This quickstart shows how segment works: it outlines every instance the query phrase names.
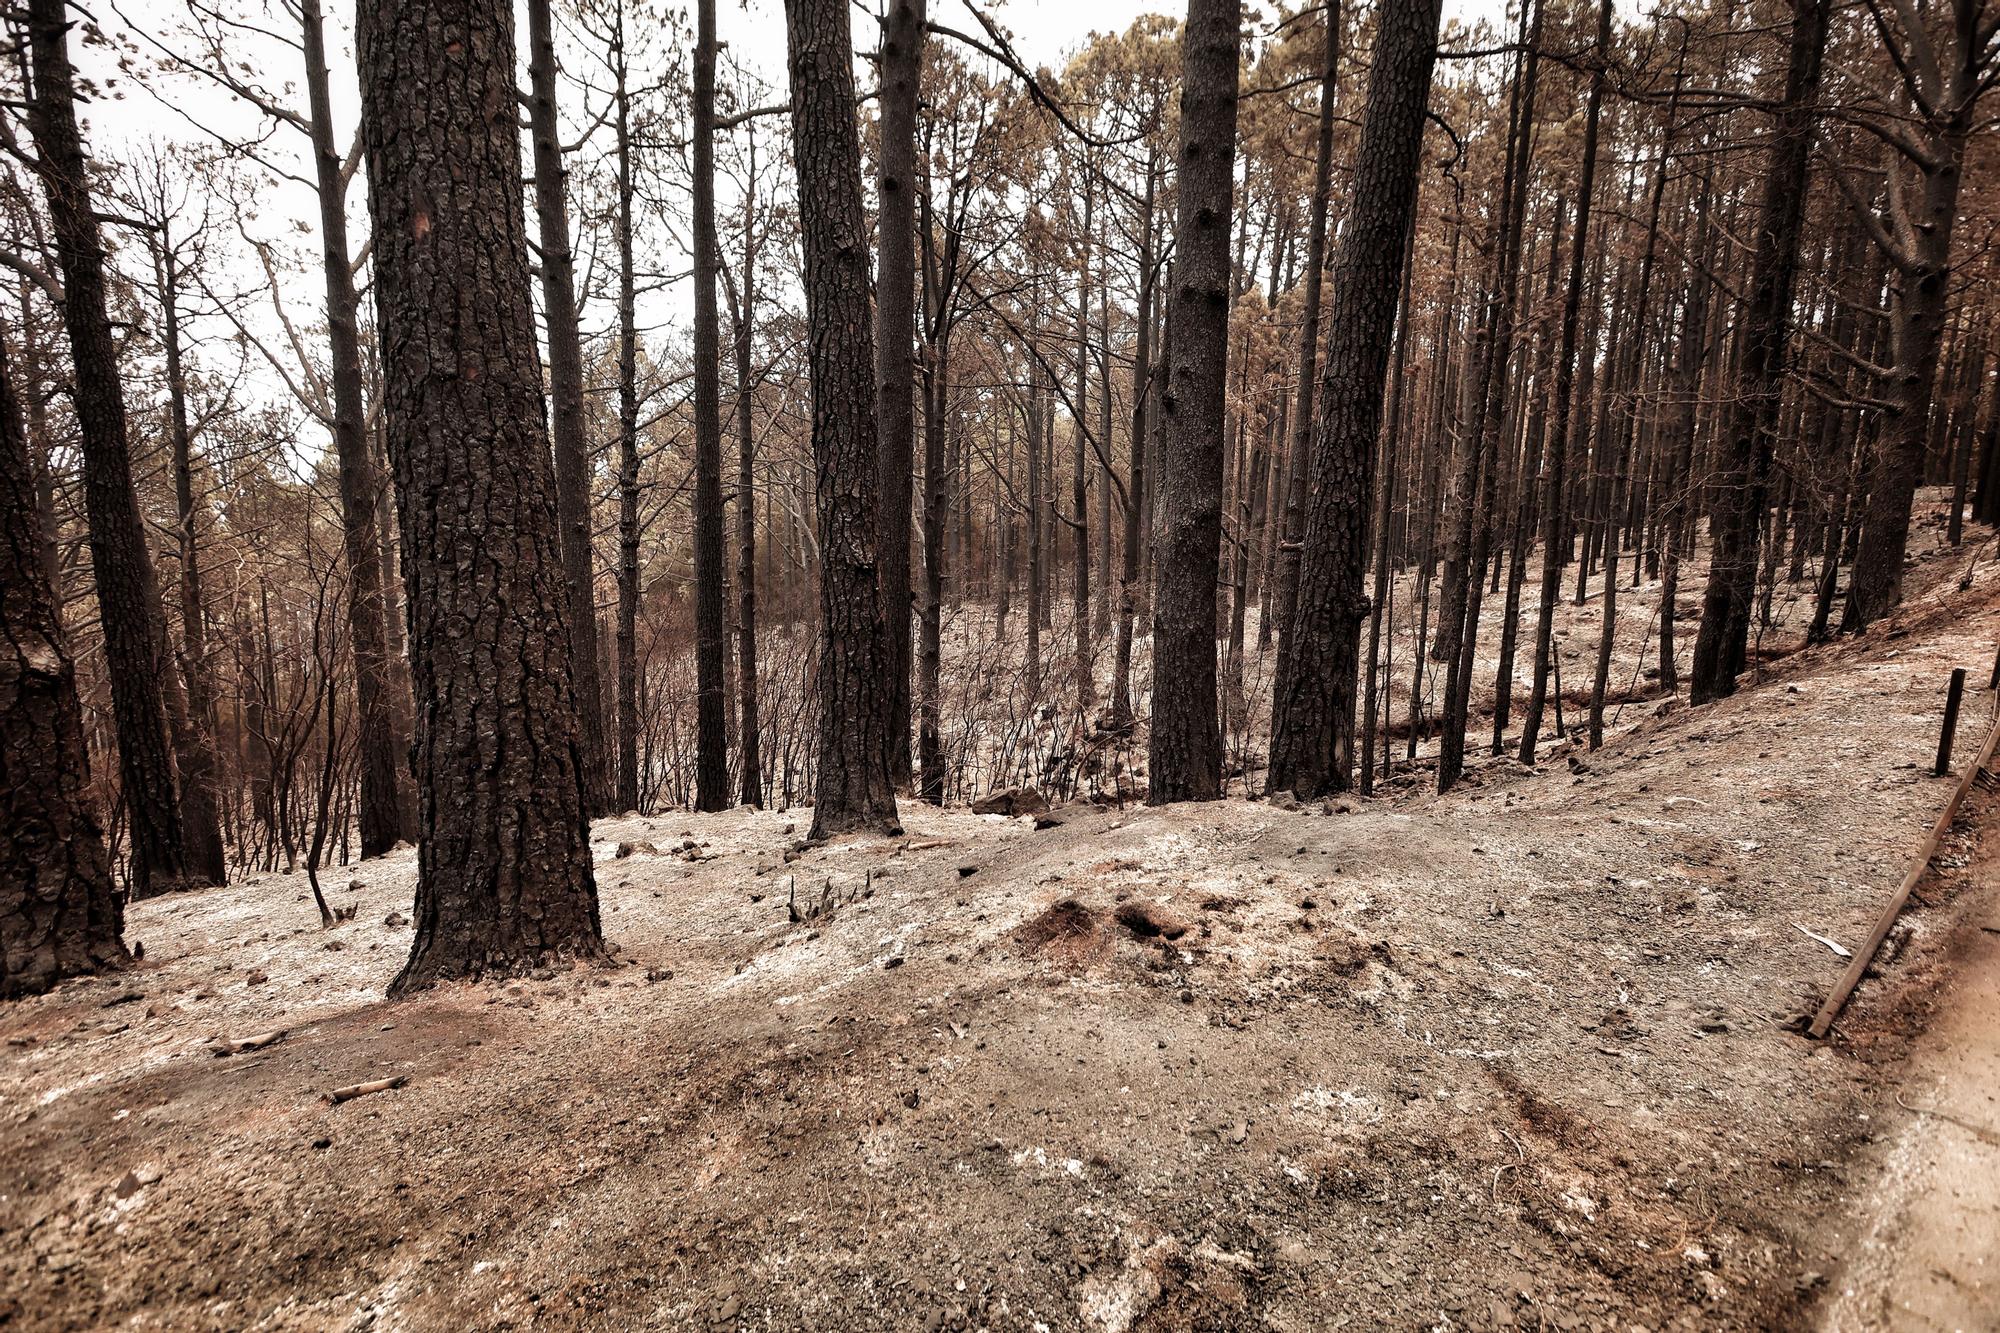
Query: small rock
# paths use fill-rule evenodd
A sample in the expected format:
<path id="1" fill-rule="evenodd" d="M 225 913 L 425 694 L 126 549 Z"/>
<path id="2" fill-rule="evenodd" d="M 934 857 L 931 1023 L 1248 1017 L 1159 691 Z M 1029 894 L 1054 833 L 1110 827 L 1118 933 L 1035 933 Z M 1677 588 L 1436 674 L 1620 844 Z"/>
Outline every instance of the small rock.
<path id="1" fill-rule="evenodd" d="M 384 918 L 384 924 L 391 928 L 398 928 L 406 925 L 407 921 L 400 912 L 393 911 Z"/>

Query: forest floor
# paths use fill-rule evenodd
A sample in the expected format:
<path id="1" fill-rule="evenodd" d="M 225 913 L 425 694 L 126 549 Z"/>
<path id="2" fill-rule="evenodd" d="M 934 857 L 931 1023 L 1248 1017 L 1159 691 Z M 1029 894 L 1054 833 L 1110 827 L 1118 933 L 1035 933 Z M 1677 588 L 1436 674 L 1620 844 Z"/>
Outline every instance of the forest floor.
<path id="1" fill-rule="evenodd" d="M 1951 787 L 1930 773 L 1946 677 L 1964 665 L 1981 685 L 2000 636 L 2000 567 L 1984 562 L 1960 590 L 1970 549 L 1917 564 L 1906 611 L 1867 636 L 1776 658 L 1731 700 L 1631 704 L 1598 753 L 1552 748 L 1538 770 L 1487 760 L 1446 798 L 1404 782 L 1381 798 L 1295 811 L 1241 800 L 1164 810 L 1070 805 L 1052 823 L 905 806 L 906 836 L 802 847 L 803 814 L 741 812 L 603 820 L 592 831 L 612 967 L 381 999 L 409 947 L 415 855 L 404 851 L 329 877 L 331 899 L 356 919 L 322 932 L 303 875 L 275 875 L 130 909 L 144 964 L 0 1011 L 0 1324 L 29 1329 L 653 1328 L 682 1330 L 1711 1329 L 1931 1327 L 1896 1312 L 1974 1310 L 1988 1198 L 1950 1207 L 1945 1189 L 1992 1171 L 2000 800 L 1975 793 L 1883 962 L 1825 1043 L 1798 1030 L 1844 966 L 1825 940 L 1858 944 Z M 1960 726 L 1961 763 L 1985 733 L 1992 696 L 1972 695 Z M 331 1089 L 392 1076 L 403 1086 L 330 1105 Z M 208 1043 L 282 1030 L 281 1041 L 220 1057 Z M 788 902 L 827 910 L 793 924 Z"/>

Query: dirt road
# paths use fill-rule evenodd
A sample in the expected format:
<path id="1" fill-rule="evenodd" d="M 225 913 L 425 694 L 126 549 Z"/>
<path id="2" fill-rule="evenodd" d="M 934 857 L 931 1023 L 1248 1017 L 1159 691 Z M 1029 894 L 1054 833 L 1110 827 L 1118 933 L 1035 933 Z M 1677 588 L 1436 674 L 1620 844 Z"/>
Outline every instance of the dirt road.
<path id="1" fill-rule="evenodd" d="M 1895 1099 L 1905 1119 L 1885 1152 L 1881 1176 L 1863 1204 L 1864 1225 L 1823 1325 L 1831 1333 L 1896 1330 L 1900 1333 L 1965 1333 L 2000 1328 L 2000 849 L 2000 837 L 1989 827 L 1971 867 L 1981 897 L 1969 905 L 1956 958 L 1937 1002 L 1937 1015 L 1911 1063 L 1907 1083 Z"/>

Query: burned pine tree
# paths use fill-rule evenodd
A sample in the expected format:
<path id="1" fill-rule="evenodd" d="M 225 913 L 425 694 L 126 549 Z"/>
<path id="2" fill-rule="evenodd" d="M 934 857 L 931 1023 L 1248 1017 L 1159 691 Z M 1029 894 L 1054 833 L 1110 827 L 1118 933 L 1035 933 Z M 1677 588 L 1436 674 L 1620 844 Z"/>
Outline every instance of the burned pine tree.
<path id="1" fill-rule="evenodd" d="M 820 558 L 819 751 L 812 837 L 823 837 L 851 830 L 899 830 L 895 796 L 893 654 L 878 575 L 879 443 L 873 369 L 866 221 L 861 202 L 859 133 L 855 118 L 851 36 L 847 6 L 839 0 L 786 0 L 788 61 L 811 366 L 812 445 Z"/>
<path id="2" fill-rule="evenodd" d="M 1334 298 L 1312 441 L 1301 563 L 1287 672 L 1275 682 L 1268 789 L 1312 797 L 1351 786 L 1361 623 L 1369 611 L 1362 584 L 1369 560 L 1369 528 L 1376 446 L 1409 234 L 1416 207 L 1426 108 L 1437 51 L 1439 0 L 1415 0 L 1384 13 L 1371 68 L 1352 202 L 1334 254 Z"/>
<path id="3" fill-rule="evenodd" d="M 596 959 L 604 955 L 586 826 L 584 780 L 565 612 L 568 606 L 522 211 L 512 11 L 456 0 L 379 0 L 359 10 L 358 45 L 387 428 L 401 522 L 419 727 L 416 748 L 421 827 L 415 941 L 391 993 L 405 993 L 441 980 L 518 973 L 558 959 Z"/>
<path id="4" fill-rule="evenodd" d="M 1222 739 L 1218 714 L 1217 607 L 1223 494 L 1225 391 L 1232 275 L 1230 259 L 1241 18 L 1241 0 L 1190 0 L 1183 40 L 1183 78 L 1176 234 L 1178 250 L 1167 286 L 1169 330 L 1159 489 L 1160 535 L 1154 588 L 1154 691 L 1149 745 L 1150 803 L 1218 799 L 1222 793 Z"/>
<path id="5" fill-rule="evenodd" d="M 34 93 L 29 115 L 62 278 L 65 317 L 74 367 L 72 395 L 82 442 L 84 492 L 92 559 L 118 742 L 123 795 L 131 827 L 130 881 L 134 898 L 179 889 L 186 875 L 178 781 L 165 721 L 163 688 L 168 667 L 155 571 L 133 483 L 125 402 L 106 294 L 105 251 L 75 111 L 74 71 L 68 54 L 66 0 L 30 0 L 29 17 Z"/>
<path id="6" fill-rule="evenodd" d="M 88 790 L 89 768 L 72 660 L 64 642 L 55 593 L 43 557 L 43 531 L 26 437 L 4 344 L 0 344 L 0 998 L 39 994 L 66 977 L 116 969 L 130 961 L 122 936 L 123 904 L 113 885 L 103 836 Z"/>

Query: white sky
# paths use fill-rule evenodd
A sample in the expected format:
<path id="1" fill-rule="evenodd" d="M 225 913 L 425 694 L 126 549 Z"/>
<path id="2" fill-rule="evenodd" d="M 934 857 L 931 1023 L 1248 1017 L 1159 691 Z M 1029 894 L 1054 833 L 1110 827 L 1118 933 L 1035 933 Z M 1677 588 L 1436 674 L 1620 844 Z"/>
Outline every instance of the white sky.
<path id="1" fill-rule="evenodd" d="M 152 74 L 145 85 L 119 72 L 117 54 L 101 45 L 72 44 L 80 70 L 110 92 L 84 108 L 86 134 L 94 152 L 128 160 L 148 143 L 214 146 L 207 129 L 247 138 L 261 122 L 259 115 L 216 85 L 191 76 Z M 1175 0 L 993 0 L 988 10 L 1011 33 L 1017 50 L 1031 66 L 1057 66 L 1095 31 L 1122 31 L 1144 12 L 1179 12 Z M 239 219 L 246 233 L 291 247 L 305 260 L 316 258 L 317 201 L 301 182 L 263 182 L 252 165 L 253 194 L 226 200 L 213 217 L 225 234 L 219 252 L 235 249 L 219 284 L 247 291 L 264 283 L 251 251 L 233 235 Z M 782 101 L 785 72 L 783 0 L 719 0 L 718 34 L 731 56 L 759 73 Z M 159 55 L 138 33 L 148 33 L 184 52 L 193 49 L 184 37 L 175 40 L 188 12 L 182 0 L 99 0 L 90 11 L 143 66 Z M 352 50 L 350 0 L 328 0 L 327 37 L 337 139 L 344 150 L 353 133 L 359 105 Z M 239 55 L 247 69 L 239 72 L 303 112 L 304 98 L 297 51 L 277 43 L 246 41 Z M 316 321 L 324 291 L 309 262 L 300 275 L 285 280 L 286 301 L 296 320 Z M 289 33 L 293 22 L 279 5 L 261 0 L 212 0 L 224 13 Z M 281 127 L 266 141 L 267 156 L 304 179 L 311 174 L 303 136 Z M 651 299 L 641 317 L 661 327 L 660 337 L 685 320 L 689 297 L 685 285 Z M 1504 0 L 1445 0 L 1445 20 L 1468 24 L 1504 14 Z M 933 20 L 977 35 L 980 27 L 963 0 L 932 0 Z M 358 247 L 366 236 L 365 187 L 350 192 L 350 239 Z M 856 44 L 868 48 L 875 38 L 865 0 L 852 11 Z M 1273 12 L 1252 2 L 1247 22 L 1266 27 Z M 254 376 L 274 396 L 285 391 L 265 370 Z M 608 311 L 586 311 L 586 333 L 601 325 Z M 275 321 L 265 314 L 264 341 L 277 346 Z M 525 14 L 516 23 L 525 62 Z M 674 269 L 686 267 L 677 256 L 662 254 Z M 303 444 L 318 447 L 310 427 Z M 217 320 L 210 336 L 228 332 Z"/>

